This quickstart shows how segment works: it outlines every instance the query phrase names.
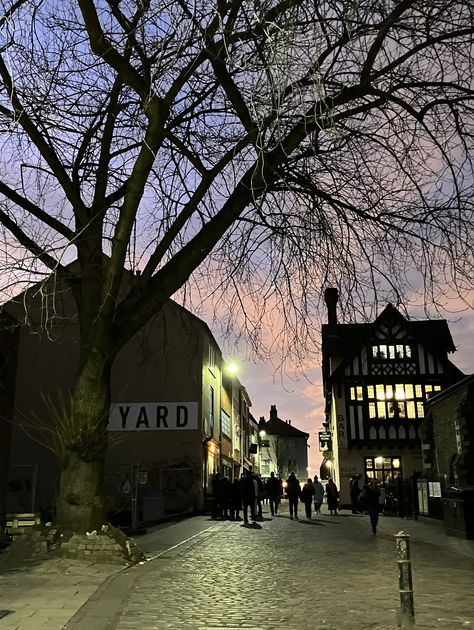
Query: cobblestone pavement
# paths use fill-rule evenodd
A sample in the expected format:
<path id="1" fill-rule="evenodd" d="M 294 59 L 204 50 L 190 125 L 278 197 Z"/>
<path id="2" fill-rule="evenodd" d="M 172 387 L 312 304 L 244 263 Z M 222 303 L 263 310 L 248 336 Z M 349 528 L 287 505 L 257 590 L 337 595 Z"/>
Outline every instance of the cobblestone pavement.
<path id="1" fill-rule="evenodd" d="M 377 536 L 372 534 L 368 517 L 343 511 L 339 516 L 318 515 L 316 519 L 291 521 L 286 513 L 274 518 L 265 512 L 264 521 L 254 526 L 225 521 L 214 526 L 208 521 L 209 529 L 166 551 L 143 565 L 128 569 L 109 581 L 66 626 L 68 630 L 272 630 L 284 628 L 291 630 L 381 630 L 396 628 L 399 604 L 398 571 L 394 534 L 402 528 L 412 536 L 411 544 L 415 598 L 416 627 L 449 630 L 474 627 L 474 558 L 452 550 L 446 543 L 444 533 L 438 528 L 431 544 L 422 540 L 423 525 L 417 522 L 382 516 Z"/>

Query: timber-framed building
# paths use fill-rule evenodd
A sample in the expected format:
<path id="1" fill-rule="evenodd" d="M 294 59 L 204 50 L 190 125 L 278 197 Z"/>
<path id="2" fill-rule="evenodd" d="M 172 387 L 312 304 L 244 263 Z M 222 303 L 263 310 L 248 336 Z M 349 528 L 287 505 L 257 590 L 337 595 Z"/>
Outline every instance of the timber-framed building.
<path id="1" fill-rule="evenodd" d="M 443 320 L 410 321 L 390 303 L 372 323 L 341 324 L 337 322 L 338 289 L 329 288 L 324 294 L 328 310 L 328 323 L 322 326 L 323 375 L 326 425 L 331 434 L 331 447 L 325 454 L 326 461 L 323 469 L 332 475 L 341 490 L 342 503 L 349 503 L 349 478 L 355 474 L 362 474 L 363 478 L 376 478 L 383 486 L 398 478 L 411 476 L 415 472 L 421 472 L 423 465 L 421 438 L 421 429 L 425 414 L 425 402 L 433 393 L 440 392 L 465 376 L 447 357 L 455 348 L 447 322 Z"/>

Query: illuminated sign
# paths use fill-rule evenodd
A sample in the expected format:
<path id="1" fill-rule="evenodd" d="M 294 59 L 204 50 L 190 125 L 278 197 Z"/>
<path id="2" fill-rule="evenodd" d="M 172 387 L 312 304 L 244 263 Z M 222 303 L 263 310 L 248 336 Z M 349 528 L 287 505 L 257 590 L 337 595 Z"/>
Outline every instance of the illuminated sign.
<path id="1" fill-rule="evenodd" d="M 145 431 L 168 430 L 194 430 L 198 428 L 198 402 L 168 403 L 138 403 L 115 403 L 111 405 L 110 410 L 108 431 Z"/>
<path id="2" fill-rule="evenodd" d="M 318 433 L 319 439 L 319 448 L 320 452 L 329 451 L 333 450 L 332 449 L 331 438 L 331 433 L 329 432 L 320 432 Z"/>

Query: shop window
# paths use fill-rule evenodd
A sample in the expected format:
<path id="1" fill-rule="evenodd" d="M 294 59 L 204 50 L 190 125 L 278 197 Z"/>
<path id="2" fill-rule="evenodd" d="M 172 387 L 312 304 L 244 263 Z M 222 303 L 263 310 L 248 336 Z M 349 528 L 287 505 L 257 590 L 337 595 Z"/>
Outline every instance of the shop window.
<path id="1" fill-rule="evenodd" d="M 376 457 L 368 457 L 364 458 L 365 470 L 365 474 L 367 478 L 371 479 L 375 478 L 378 483 L 385 485 L 390 483 L 402 474 L 401 459 L 399 456 L 395 456 L 387 457 L 380 456 Z"/>

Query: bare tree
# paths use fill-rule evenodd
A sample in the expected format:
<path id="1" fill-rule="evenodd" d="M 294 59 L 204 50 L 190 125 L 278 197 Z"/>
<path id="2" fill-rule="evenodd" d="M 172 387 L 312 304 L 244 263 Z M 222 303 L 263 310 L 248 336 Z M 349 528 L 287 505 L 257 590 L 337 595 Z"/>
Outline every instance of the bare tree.
<path id="1" fill-rule="evenodd" d="M 6 290 L 41 274 L 72 290 L 80 323 L 81 354 L 71 398 L 70 416 L 77 432 L 65 446 L 58 510 L 61 525 L 83 531 L 102 523 L 101 481 L 110 395 L 110 368 L 119 349 L 180 289 L 199 291 L 211 286 L 217 304 L 241 313 L 252 342 L 257 346 L 264 340 L 265 315 L 280 304 L 285 320 L 279 345 L 292 348 L 298 364 L 314 338 L 311 317 L 320 305 L 321 286 L 337 285 L 349 306 L 356 309 L 372 294 L 396 299 L 411 287 L 411 269 L 422 277 L 428 299 L 436 299 L 446 282 L 464 298 L 473 283 L 472 255 L 473 9 L 471 0 L 215 0 L 155 0 L 1 0 L 0 99 L 1 152 L 0 217 L 5 245 L 1 268 Z M 126 271 L 140 272 L 132 283 L 123 284 Z"/>

